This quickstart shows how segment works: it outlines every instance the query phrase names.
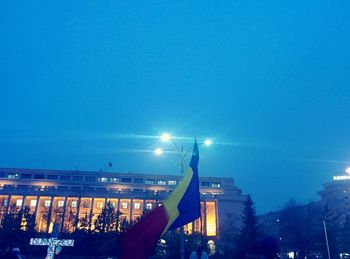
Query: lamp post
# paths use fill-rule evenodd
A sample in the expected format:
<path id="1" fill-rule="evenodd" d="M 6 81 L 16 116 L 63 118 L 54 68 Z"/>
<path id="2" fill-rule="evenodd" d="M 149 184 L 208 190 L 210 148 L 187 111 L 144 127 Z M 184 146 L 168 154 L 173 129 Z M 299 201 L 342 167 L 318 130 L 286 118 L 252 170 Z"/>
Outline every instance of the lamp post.
<path id="1" fill-rule="evenodd" d="M 163 133 L 160 137 L 161 141 L 165 142 L 169 142 L 175 147 L 176 151 L 180 158 L 180 172 L 183 177 L 184 171 L 184 167 L 186 158 L 189 153 L 192 149 L 194 147 L 190 146 L 185 152 L 183 145 L 180 146 L 175 143 L 171 135 L 167 133 Z M 185 255 L 184 236 L 184 226 L 180 227 L 180 253 L 181 259 L 185 259 Z M 212 144 L 212 140 L 208 139 L 207 139 L 202 143 L 207 146 L 213 145 Z M 156 156 L 157 155 L 161 155 L 163 154 L 163 150 L 161 148 L 157 148 L 155 151 Z"/>

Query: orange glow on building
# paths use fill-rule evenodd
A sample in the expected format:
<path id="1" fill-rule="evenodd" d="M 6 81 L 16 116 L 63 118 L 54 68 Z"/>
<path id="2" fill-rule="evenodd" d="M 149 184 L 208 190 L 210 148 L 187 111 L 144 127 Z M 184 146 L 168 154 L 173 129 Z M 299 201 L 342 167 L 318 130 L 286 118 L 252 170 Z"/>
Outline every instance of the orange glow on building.
<path id="1" fill-rule="evenodd" d="M 215 202 L 208 202 L 210 201 L 206 202 L 206 232 L 207 236 L 215 236 L 217 235 L 216 226 L 216 221 L 217 223 L 216 216 L 216 209 Z"/>

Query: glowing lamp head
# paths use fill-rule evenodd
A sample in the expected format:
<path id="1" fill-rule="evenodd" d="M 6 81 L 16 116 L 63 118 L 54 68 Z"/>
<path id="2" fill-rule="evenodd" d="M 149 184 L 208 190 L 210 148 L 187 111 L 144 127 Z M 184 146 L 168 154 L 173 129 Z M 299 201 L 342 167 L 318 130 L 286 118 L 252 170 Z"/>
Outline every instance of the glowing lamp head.
<path id="1" fill-rule="evenodd" d="M 166 133 L 163 133 L 160 137 L 161 140 L 165 142 L 166 142 L 170 141 L 171 137 L 170 134 Z"/>
<path id="2" fill-rule="evenodd" d="M 345 170 L 345 171 L 349 176 L 350 174 L 350 167 L 347 167 Z"/>
<path id="3" fill-rule="evenodd" d="M 163 154 L 163 150 L 160 148 L 156 148 L 158 149 L 155 149 L 154 153 L 159 156 Z"/>
<path id="4" fill-rule="evenodd" d="M 209 146 L 213 144 L 212 140 L 208 139 L 207 139 L 204 141 L 204 145 Z"/>

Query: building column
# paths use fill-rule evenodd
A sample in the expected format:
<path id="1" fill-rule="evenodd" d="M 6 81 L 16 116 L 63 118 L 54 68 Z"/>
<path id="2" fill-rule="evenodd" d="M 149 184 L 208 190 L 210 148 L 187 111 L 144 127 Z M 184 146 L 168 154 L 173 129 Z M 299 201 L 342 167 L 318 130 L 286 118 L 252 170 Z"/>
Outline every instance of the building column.
<path id="1" fill-rule="evenodd" d="M 91 227 L 93 223 L 92 220 L 93 222 L 93 218 L 94 212 L 93 214 L 94 207 L 94 203 L 95 197 L 92 197 L 91 204 L 90 214 L 89 219 L 89 229 L 87 230 L 91 231 Z"/>
<path id="2" fill-rule="evenodd" d="M 67 203 L 67 196 L 65 196 L 64 203 L 62 218 L 61 222 L 60 231 L 62 232 L 64 225 L 65 221 L 64 223 L 65 218 Z"/>
<path id="3" fill-rule="evenodd" d="M 120 210 L 120 198 L 117 198 L 117 212 L 121 211 Z"/>
<path id="4" fill-rule="evenodd" d="M 46 232 L 48 233 L 49 231 L 51 219 L 52 210 L 53 202 L 53 196 L 51 196 L 50 199 L 50 205 L 48 213 L 47 223 Z"/>
<path id="5" fill-rule="evenodd" d="M 78 226 L 79 222 L 80 205 L 81 201 L 81 197 L 78 197 L 77 207 L 77 211 L 75 223 L 75 227 L 73 228 L 76 228 Z"/>
<path id="6" fill-rule="evenodd" d="M 21 208 L 22 212 L 25 206 L 24 207 L 25 204 L 25 200 L 27 196 L 25 195 L 22 196 L 22 203 Z"/>
<path id="7" fill-rule="evenodd" d="M 143 199 L 143 205 L 142 212 L 142 216 L 143 216 L 146 210 L 146 201 L 147 200 Z"/>
<path id="8" fill-rule="evenodd" d="M 34 211 L 35 224 L 37 224 L 37 219 L 36 221 L 37 217 L 39 203 L 39 200 L 40 196 L 36 196 L 36 205 Z"/>
<path id="9" fill-rule="evenodd" d="M 132 218 L 133 206 L 133 198 L 131 198 L 130 201 L 130 218 L 129 223 L 132 223 L 133 217 Z"/>
<path id="10" fill-rule="evenodd" d="M 5 213 L 6 216 L 8 213 L 9 207 L 12 205 L 10 203 L 12 195 L 9 195 L 7 201 L 7 205 Z"/>

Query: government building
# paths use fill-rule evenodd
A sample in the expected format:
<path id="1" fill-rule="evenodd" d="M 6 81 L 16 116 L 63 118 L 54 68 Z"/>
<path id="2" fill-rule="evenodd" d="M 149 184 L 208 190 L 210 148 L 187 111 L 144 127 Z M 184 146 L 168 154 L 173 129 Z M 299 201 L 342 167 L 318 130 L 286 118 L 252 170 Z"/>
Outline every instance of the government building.
<path id="1" fill-rule="evenodd" d="M 0 223 L 11 208 L 22 209 L 27 206 L 35 216 L 36 228 L 38 232 L 51 232 L 54 223 L 58 223 L 67 231 L 73 231 L 75 226 L 77 226 L 73 223 L 87 215 L 94 221 L 102 211 L 106 203 L 112 204 L 116 211 L 121 213 L 120 217 L 130 222 L 136 220 L 145 211 L 161 205 L 163 200 L 170 194 L 181 181 L 181 176 L 171 175 L 163 175 L 86 171 L 48 170 L 36 169 L 0 168 Z M 228 216 L 240 219 L 246 196 L 241 194 L 241 190 L 235 186 L 233 178 L 205 177 L 200 177 L 201 208 L 202 218 L 202 227 L 199 220 L 187 225 L 185 229 L 185 233 L 201 232 L 215 242 L 219 237 Z"/>

